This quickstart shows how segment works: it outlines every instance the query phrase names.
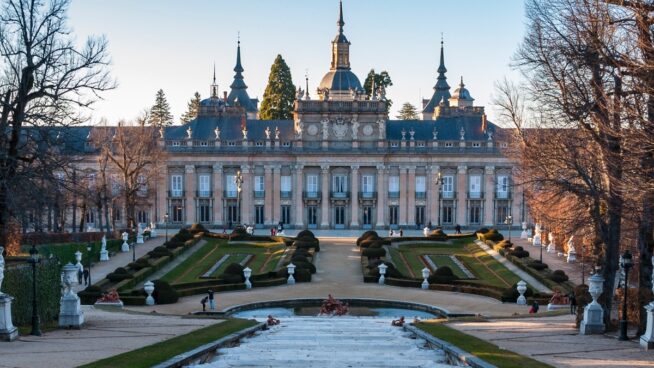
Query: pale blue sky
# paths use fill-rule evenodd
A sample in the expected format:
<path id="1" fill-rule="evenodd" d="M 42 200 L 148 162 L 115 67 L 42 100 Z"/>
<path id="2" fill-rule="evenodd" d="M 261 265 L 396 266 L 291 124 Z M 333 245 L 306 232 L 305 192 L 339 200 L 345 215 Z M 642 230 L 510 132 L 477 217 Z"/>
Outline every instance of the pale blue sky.
<path id="1" fill-rule="evenodd" d="M 193 93 L 198 90 L 204 98 L 208 96 L 214 61 L 220 90 L 227 90 L 233 79 L 237 34 L 240 30 L 245 80 L 251 97 L 262 97 L 271 65 L 277 54 L 281 54 L 291 69 L 294 83 L 304 82 L 304 70 L 308 69 L 311 94 L 315 96 L 315 88 L 330 66 L 330 43 L 337 31 L 338 0 L 234 0 L 230 1 L 216 0 L 73 0 L 69 14 L 69 22 L 79 40 L 90 34 L 103 34 L 108 38 L 112 61 L 111 72 L 120 85 L 117 89 L 103 95 L 104 99 L 95 106 L 94 121 L 105 116 L 112 124 L 122 118 L 133 118 L 143 109 L 152 105 L 156 91 L 161 88 L 165 91 L 177 123 Z M 391 118 L 402 103 L 408 101 L 419 107 L 419 96 L 429 98 L 436 80 L 441 32 L 444 33 L 448 82 L 453 89 L 457 87 L 461 74 L 477 105 L 486 105 L 492 118 L 492 109 L 488 108 L 494 82 L 507 76 L 516 77 L 509 65 L 524 32 L 523 0 L 344 0 L 345 33 L 351 43 L 351 67 L 362 82 L 370 68 L 389 71 L 394 84 L 386 93 L 394 102 Z"/>

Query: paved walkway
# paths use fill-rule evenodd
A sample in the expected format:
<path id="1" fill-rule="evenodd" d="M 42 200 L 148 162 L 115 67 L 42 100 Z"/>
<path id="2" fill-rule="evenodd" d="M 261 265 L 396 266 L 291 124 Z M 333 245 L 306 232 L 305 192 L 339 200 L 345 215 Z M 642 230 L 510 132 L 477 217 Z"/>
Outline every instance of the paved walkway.
<path id="1" fill-rule="evenodd" d="M 301 283 L 291 286 L 279 286 L 227 292 L 217 294 L 217 306 L 219 310 L 238 305 L 261 301 L 300 298 L 326 298 L 329 293 L 338 298 L 370 298 L 409 301 L 437 306 L 454 313 L 473 313 L 488 316 L 509 316 L 515 313 L 526 313 L 529 307 L 500 302 L 492 298 L 469 294 L 428 290 L 364 283 L 361 271 L 360 255 L 353 238 L 321 238 L 321 249 L 317 263 L 317 272 L 313 277 L 311 283 Z M 182 298 L 178 303 L 168 305 L 146 306 L 130 306 L 129 309 L 144 312 L 156 311 L 167 314 L 185 314 L 201 310 L 201 295 Z"/>
<path id="2" fill-rule="evenodd" d="M 551 270 L 555 270 L 559 269 L 564 271 L 569 277 L 570 281 L 576 284 L 581 284 L 581 272 L 582 268 L 581 263 L 581 252 L 578 244 L 576 247 L 578 251 L 577 262 L 573 263 L 566 263 L 566 256 L 557 256 L 558 252 L 562 252 L 563 248 L 562 245 L 557 246 L 557 253 L 547 253 L 545 244 L 542 248 L 543 262 L 546 263 Z M 530 252 L 530 257 L 533 259 L 540 259 L 540 251 L 539 247 L 534 246 L 525 239 L 517 238 L 512 238 L 512 242 L 517 246 L 521 246 L 526 250 Z M 585 282 L 590 275 L 590 271 L 592 271 L 592 264 L 585 264 L 585 276 L 584 280 Z"/>
<path id="3" fill-rule="evenodd" d="M 449 326 L 488 341 L 501 347 L 549 364 L 556 367 L 602 367 L 621 368 L 654 367 L 654 355 L 651 351 L 647 352 L 639 347 L 637 340 L 629 341 L 618 341 L 615 337 L 600 335 L 579 335 L 578 330 L 574 328 L 574 317 L 569 315 L 564 316 L 494 320 L 487 322 L 451 322 Z"/>
<path id="4" fill-rule="evenodd" d="M 501 255 L 499 253 L 482 242 L 476 239 L 475 243 L 487 253 L 490 255 L 503 265 L 541 293 L 552 293 L 552 290 L 521 269 Z"/>
<path id="5" fill-rule="evenodd" d="M 118 267 L 122 267 L 132 262 L 134 256 L 131 248 L 129 252 L 117 252 L 115 255 L 111 256 L 109 261 L 100 262 L 99 260 L 95 260 L 91 269 L 91 282 L 95 283 L 106 277 L 106 275 L 112 272 Z M 162 245 L 165 241 L 165 236 L 158 236 L 158 237 L 145 241 L 144 244 L 136 244 L 136 259 L 140 258 L 156 247 Z M 84 284 L 75 286 L 75 292 L 83 290 L 87 287 Z M 82 263 L 86 265 L 87 260 L 82 259 Z"/>
<path id="6" fill-rule="evenodd" d="M 56 368 L 67 368 L 82 365 L 156 343 L 221 321 L 216 319 L 182 318 L 175 316 L 147 315 L 111 312 L 99 310 L 91 306 L 83 306 L 87 322 L 81 330 L 70 330 L 60 329 L 43 333 L 41 337 L 31 336 L 22 336 L 16 341 L 10 343 L 0 342 L 0 368 L 35 368 L 39 367 Z"/>

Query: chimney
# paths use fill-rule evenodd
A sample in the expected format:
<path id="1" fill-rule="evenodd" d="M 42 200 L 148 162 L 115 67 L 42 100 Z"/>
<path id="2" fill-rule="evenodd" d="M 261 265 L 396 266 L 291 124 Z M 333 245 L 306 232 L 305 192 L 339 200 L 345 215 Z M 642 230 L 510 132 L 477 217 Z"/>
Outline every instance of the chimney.
<path id="1" fill-rule="evenodd" d="M 224 101 L 226 104 L 227 102 L 227 91 L 223 91 Z"/>
<path id="2" fill-rule="evenodd" d="M 487 118 L 485 113 L 484 113 L 481 118 L 482 119 L 481 123 L 482 123 L 481 129 L 482 127 L 482 132 L 486 132 L 487 128 Z"/>

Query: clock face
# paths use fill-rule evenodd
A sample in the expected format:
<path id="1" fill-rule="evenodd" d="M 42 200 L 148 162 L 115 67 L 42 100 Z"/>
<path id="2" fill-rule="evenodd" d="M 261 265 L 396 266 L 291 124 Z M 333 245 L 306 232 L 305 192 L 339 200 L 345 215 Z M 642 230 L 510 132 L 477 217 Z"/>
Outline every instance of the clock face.
<path id="1" fill-rule="evenodd" d="M 307 133 L 310 135 L 316 135 L 318 132 L 318 127 L 315 125 L 309 125 L 307 129 Z"/>
<path id="2" fill-rule="evenodd" d="M 363 134 L 367 136 L 369 136 L 373 133 L 373 129 L 372 125 L 365 125 L 363 128 Z"/>

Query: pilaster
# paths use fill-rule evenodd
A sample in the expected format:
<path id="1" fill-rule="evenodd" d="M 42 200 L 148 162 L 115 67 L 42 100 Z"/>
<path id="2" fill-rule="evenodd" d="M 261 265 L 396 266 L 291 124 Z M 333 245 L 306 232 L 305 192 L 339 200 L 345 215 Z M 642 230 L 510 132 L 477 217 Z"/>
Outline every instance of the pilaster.
<path id="1" fill-rule="evenodd" d="M 197 191 L 195 165 L 185 165 L 185 181 L 184 185 L 185 197 L 185 222 L 188 226 L 196 222 L 195 190 Z"/>
<path id="2" fill-rule="evenodd" d="M 213 208 L 213 217 L 214 225 L 219 226 L 223 225 L 223 170 L 223 165 L 219 164 L 214 164 L 213 166 L 212 181 L 213 189 L 214 197 L 213 195 L 214 200 L 212 210 Z"/>
<path id="3" fill-rule="evenodd" d="M 252 204 L 253 198 L 252 181 L 253 179 L 251 173 L 250 166 L 246 164 L 241 166 L 241 172 L 243 180 L 242 186 L 241 197 L 241 224 L 251 224 L 251 215 L 253 212 L 253 208 Z"/>
<path id="4" fill-rule="evenodd" d="M 295 166 L 294 174 L 295 176 L 295 184 L 293 188 L 293 191 L 295 199 L 295 218 L 294 220 L 296 228 L 303 228 L 304 226 L 303 210 L 304 206 L 302 198 L 303 186 L 303 165 L 299 164 Z"/>
<path id="5" fill-rule="evenodd" d="M 400 186 L 399 191 L 399 226 L 407 226 L 407 201 L 408 191 L 407 189 L 408 185 L 407 174 L 407 170 L 406 166 L 400 166 L 399 169 Z"/>
<path id="6" fill-rule="evenodd" d="M 484 216 L 483 220 L 484 226 L 493 226 L 494 209 L 495 187 L 495 166 L 485 166 L 484 185 L 484 207 L 483 212 Z"/>
<path id="7" fill-rule="evenodd" d="M 377 176 L 376 185 L 378 194 L 376 206 L 377 214 L 377 222 L 375 227 L 378 229 L 385 227 L 385 208 L 388 204 L 387 201 L 388 185 L 388 181 L 386 173 L 385 165 L 377 165 Z"/>
<path id="8" fill-rule="evenodd" d="M 458 166 L 456 182 L 457 192 L 456 194 L 457 198 L 456 219 L 456 223 L 464 227 L 467 223 L 466 219 L 467 209 L 467 188 L 468 184 L 467 175 L 467 168 L 466 164 Z"/>
<path id="9" fill-rule="evenodd" d="M 322 194 L 321 205 L 321 223 L 320 227 L 323 229 L 329 229 L 329 219 L 330 197 L 330 187 L 329 183 L 330 179 L 330 169 L 329 165 L 321 165 L 321 190 Z"/>
<path id="10" fill-rule="evenodd" d="M 439 193 L 439 184 L 437 184 L 438 176 L 439 171 L 440 173 L 440 167 L 436 165 L 429 168 L 429 175 L 426 180 L 428 182 L 426 183 L 428 192 L 427 196 L 428 206 L 427 214 L 426 218 L 427 224 L 431 222 L 432 226 L 436 226 L 439 222 L 439 200 L 440 202 Z"/>
<path id="11" fill-rule="evenodd" d="M 272 213 L 272 219 L 271 221 L 272 225 L 279 223 L 281 220 L 281 165 L 272 165 L 273 173 L 273 184 L 271 189 L 273 194 Z"/>
<path id="12" fill-rule="evenodd" d="M 275 189 L 273 185 L 273 166 L 265 166 L 264 169 L 264 191 L 265 195 L 264 210 L 264 224 L 269 226 L 273 224 L 273 214 L 274 198 Z"/>
<path id="13" fill-rule="evenodd" d="M 358 199 L 359 177 L 359 165 L 352 165 L 351 168 L 351 219 L 350 228 L 359 228 L 359 206 Z"/>
<path id="14" fill-rule="evenodd" d="M 415 176 L 416 166 L 407 166 L 408 175 L 407 194 L 407 225 L 415 228 L 415 206 Z"/>

